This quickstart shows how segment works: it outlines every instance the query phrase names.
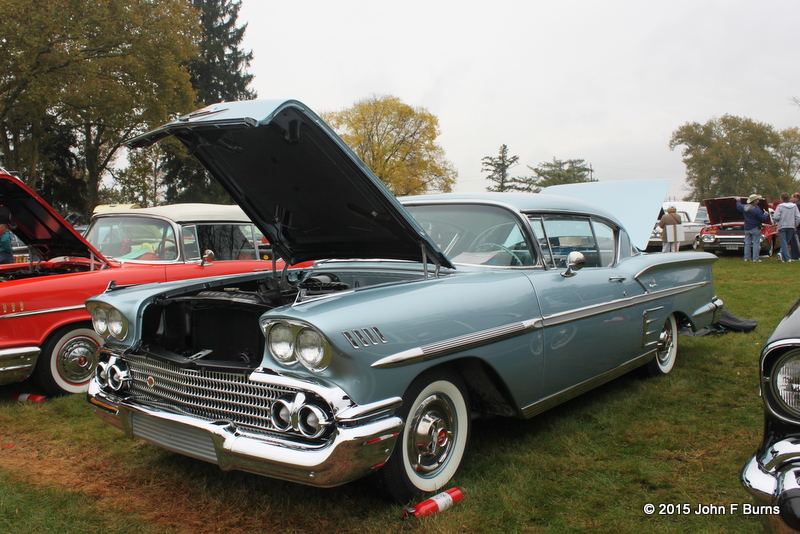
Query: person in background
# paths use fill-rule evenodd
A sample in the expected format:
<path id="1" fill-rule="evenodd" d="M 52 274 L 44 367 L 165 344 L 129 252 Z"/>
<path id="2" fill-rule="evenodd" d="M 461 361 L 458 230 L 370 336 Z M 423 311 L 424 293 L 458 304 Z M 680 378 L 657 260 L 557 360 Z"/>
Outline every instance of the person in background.
<path id="1" fill-rule="evenodd" d="M 748 261 L 761 262 L 758 258 L 760 250 L 761 232 L 762 223 L 769 219 L 769 214 L 758 206 L 758 201 L 764 198 L 757 194 L 751 194 L 747 199 L 746 203 L 740 198 L 735 207 L 743 213 L 745 234 L 744 253 L 744 261 Z"/>
<path id="2" fill-rule="evenodd" d="M 777 222 L 778 229 L 780 237 L 780 251 L 778 254 L 778 260 L 784 262 L 791 262 L 792 258 L 788 246 L 796 240 L 796 229 L 800 221 L 800 213 L 796 204 L 790 201 L 790 197 L 789 193 L 781 193 L 781 204 L 778 205 L 773 214 L 773 221 Z"/>
<path id="3" fill-rule="evenodd" d="M 792 260 L 800 260 L 800 224 L 799 222 L 796 228 L 795 237 L 792 243 Z M 794 202 L 797 206 L 800 212 L 800 192 L 794 192 L 791 197 L 791 202 Z"/>
<path id="4" fill-rule="evenodd" d="M 669 240 L 669 235 L 675 235 L 674 227 L 681 223 L 680 217 L 677 213 L 677 209 L 675 205 L 670 205 L 667 210 L 667 211 L 658 222 L 658 226 L 662 229 L 662 252 L 677 252 L 679 248 L 679 244 Z M 672 232 L 668 227 L 673 227 Z"/>
<path id="5" fill-rule="evenodd" d="M 8 208 L 4 206 L 0 206 L 0 264 L 14 263 L 14 258 L 10 235 L 13 224 L 10 217 L 10 212 Z"/>

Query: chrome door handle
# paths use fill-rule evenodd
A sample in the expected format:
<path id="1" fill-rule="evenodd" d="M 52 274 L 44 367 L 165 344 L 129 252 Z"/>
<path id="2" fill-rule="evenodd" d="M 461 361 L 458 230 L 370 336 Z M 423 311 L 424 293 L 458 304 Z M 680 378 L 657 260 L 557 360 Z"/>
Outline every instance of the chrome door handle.
<path id="1" fill-rule="evenodd" d="M 624 276 L 611 276 L 613 277 L 609 277 L 609 281 L 616 281 L 621 283 L 626 280 L 626 277 Z"/>

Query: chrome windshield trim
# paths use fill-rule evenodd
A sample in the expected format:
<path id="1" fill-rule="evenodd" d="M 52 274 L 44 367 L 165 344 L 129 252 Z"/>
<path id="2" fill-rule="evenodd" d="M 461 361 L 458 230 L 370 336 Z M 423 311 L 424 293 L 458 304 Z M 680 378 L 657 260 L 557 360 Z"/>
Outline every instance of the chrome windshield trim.
<path id="1" fill-rule="evenodd" d="M 22 317 L 46 314 L 53 313 L 57 313 L 76 310 L 85 309 L 85 305 L 81 304 L 82 305 L 77 305 L 64 307 L 30 311 L 22 312 L 11 313 L 3 315 L 0 315 L 0 319 L 5 319 Z"/>

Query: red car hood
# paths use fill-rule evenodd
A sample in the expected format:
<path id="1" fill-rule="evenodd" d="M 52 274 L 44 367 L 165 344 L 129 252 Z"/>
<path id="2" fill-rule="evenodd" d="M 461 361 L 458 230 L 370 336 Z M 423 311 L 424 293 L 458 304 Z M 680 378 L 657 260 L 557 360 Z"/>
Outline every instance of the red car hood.
<path id="1" fill-rule="evenodd" d="M 109 262 L 48 204 L 38 195 L 20 180 L 0 169 L 0 204 L 10 209 L 12 222 L 17 226 L 13 230 L 14 234 L 34 251 L 41 260 L 49 260 L 61 256 L 94 258 L 107 264 Z"/>
<path id="2" fill-rule="evenodd" d="M 736 204 L 740 201 L 740 197 L 725 197 L 721 198 L 709 199 L 704 200 L 708 213 L 710 224 L 719 224 L 744 223 L 743 213 L 736 208 Z M 766 211 L 775 203 L 770 203 L 765 200 L 760 200 L 757 205 Z"/>

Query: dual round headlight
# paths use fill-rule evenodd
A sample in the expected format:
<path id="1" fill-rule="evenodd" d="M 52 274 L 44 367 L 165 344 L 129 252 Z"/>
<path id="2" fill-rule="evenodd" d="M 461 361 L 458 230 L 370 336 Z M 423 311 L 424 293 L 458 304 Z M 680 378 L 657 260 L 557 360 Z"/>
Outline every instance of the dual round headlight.
<path id="1" fill-rule="evenodd" d="M 303 366 L 312 371 L 317 372 L 326 369 L 330 362 L 331 356 L 331 350 L 330 346 L 323 336 L 314 328 L 303 324 L 267 320 L 262 323 L 262 330 L 266 336 L 268 349 L 273 358 L 279 363 L 288 367 L 299 361 Z"/>
<path id="2" fill-rule="evenodd" d="M 106 305 L 95 303 L 91 303 L 87 305 L 92 318 L 93 327 L 97 334 L 102 337 L 106 337 L 110 336 L 118 340 L 122 340 L 126 337 L 128 329 L 128 322 L 124 315 L 116 308 Z"/>

